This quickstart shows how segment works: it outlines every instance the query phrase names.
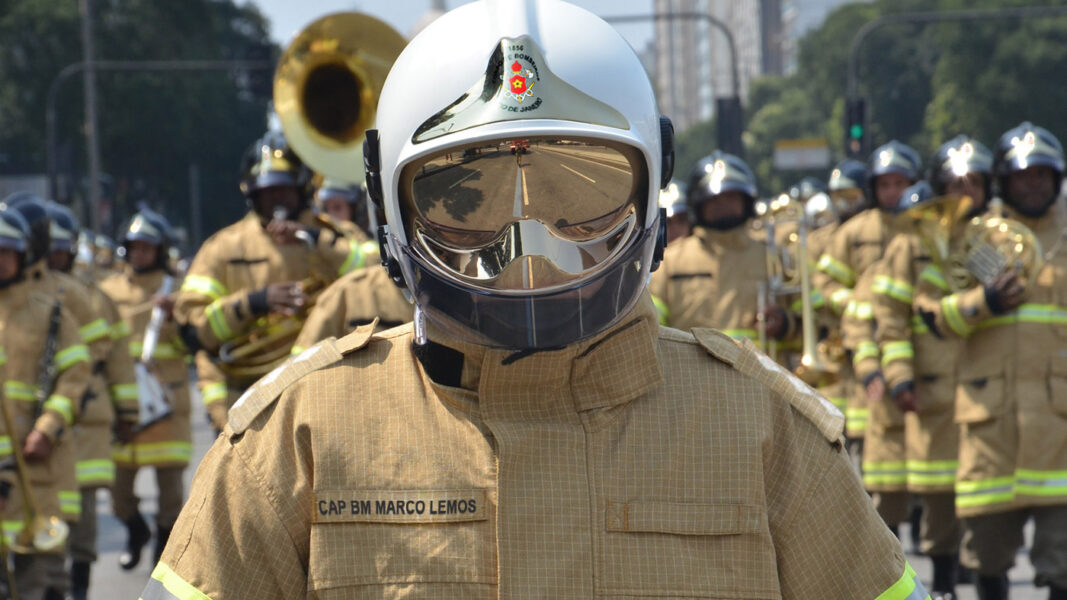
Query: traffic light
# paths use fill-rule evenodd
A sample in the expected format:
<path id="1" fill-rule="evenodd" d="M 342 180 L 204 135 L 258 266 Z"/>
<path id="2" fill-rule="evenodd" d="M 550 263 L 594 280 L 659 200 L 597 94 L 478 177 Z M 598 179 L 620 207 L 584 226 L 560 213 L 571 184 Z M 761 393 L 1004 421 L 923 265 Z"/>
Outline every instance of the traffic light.
<path id="1" fill-rule="evenodd" d="M 743 155 L 742 137 L 743 121 L 743 113 L 740 98 L 736 96 L 716 98 L 716 127 L 717 147 L 725 152 L 739 156 Z"/>
<path id="2" fill-rule="evenodd" d="M 862 159 L 866 151 L 865 106 L 865 99 L 859 97 L 846 100 L 845 123 L 845 149 L 848 157 Z"/>

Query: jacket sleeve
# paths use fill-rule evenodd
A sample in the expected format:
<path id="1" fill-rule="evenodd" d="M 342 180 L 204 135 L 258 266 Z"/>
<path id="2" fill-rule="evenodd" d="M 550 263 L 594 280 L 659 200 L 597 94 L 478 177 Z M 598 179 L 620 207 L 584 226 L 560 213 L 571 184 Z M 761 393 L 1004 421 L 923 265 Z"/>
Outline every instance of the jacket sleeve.
<path id="1" fill-rule="evenodd" d="M 816 263 L 816 269 L 812 276 L 814 285 L 831 309 L 837 314 L 842 314 L 846 310 L 859 275 L 852 270 L 849 248 L 849 229 L 845 227 L 839 227 L 834 233 L 826 249 L 818 259 Z"/>
<path id="2" fill-rule="evenodd" d="M 919 273 L 916 288 L 916 296 L 914 302 L 916 313 L 923 323 L 939 336 L 967 338 L 979 323 L 994 316 L 986 301 L 985 290 L 981 285 L 960 292 L 950 293 L 950 289 L 940 268 L 933 264 L 929 264 Z"/>
<path id="3" fill-rule="evenodd" d="M 138 393 L 132 358 L 129 351 L 128 335 L 123 335 L 124 328 L 117 325 L 123 321 L 113 302 L 101 292 L 100 305 L 108 326 L 108 338 L 110 343 L 103 367 L 115 413 L 120 421 L 136 422 L 138 418 Z"/>
<path id="4" fill-rule="evenodd" d="M 310 312 L 291 350 L 291 354 L 298 354 L 322 340 L 332 336 L 341 337 L 347 333 L 346 295 L 347 287 L 354 285 L 355 280 L 345 277 L 335 282 L 320 295 Z"/>
<path id="5" fill-rule="evenodd" d="M 218 438 L 198 469 L 190 495 L 176 523 L 167 545 L 140 598 L 144 600 L 169 600 L 189 598 L 209 598 L 213 600 L 235 600 L 269 598 L 304 598 L 307 594 L 306 554 L 302 556 L 282 519 L 285 512 L 275 502 L 276 496 L 263 486 L 263 480 L 232 445 L 227 435 Z"/>
<path id="6" fill-rule="evenodd" d="M 44 401 L 41 414 L 34 423 L 34 429 L 44 433 L 50 440 L 55 441 L 63 431 L 68 431 L 77 420 L 82 397 L 86 392 L 91 375 L 90 354 L 88 347 L 83 343 L 76 321 L 64 311 L 56 343 L 56 353 L 54 359 L 56 370 L 56 379 L 50 394 Z"/>
<path id="7" fill-rule="evenodd" d="M 854 371 L 859 382 L 863 383 L 880 370 L 880 353 L 875 338 L 875 323 L 871 295 L 871 288 L 874 275 L 879 272 L 880 267 L 877 263 L 869 268 L 859 280 L 842 317 L 842 334 L 844 347 L 851 352 Z"/>
<path id="8" fill-rule="evenodd" d="M 231 291 L 227 286 L 226 265 L 218 244 L 208 240 L 197 254 L 181 286 L 174 311 L 175 318 L 181 328 L 186 331 L 186 339 L 194 337 L 199 346 L 213 354 L 217 353 L 222 344 L 247 330 L 257 318 L 267 313 L 265 290 L 243 290 Z"/>
<path id="9" fill-rule="evenodd" d="M 871 286 L 872 303 L 874 318 L 877 325 L 875 336 L 881 355 L 881 365 L 886 381 L 887 389 L 891 391 L 914 381 L 912 333 L 912 306 L 915 294 L 914 283 L 916 278 L 914 271 L 915 258 L 910 237 L 898 235 L 887 248 L 884 260 L 875 274 Z"/>

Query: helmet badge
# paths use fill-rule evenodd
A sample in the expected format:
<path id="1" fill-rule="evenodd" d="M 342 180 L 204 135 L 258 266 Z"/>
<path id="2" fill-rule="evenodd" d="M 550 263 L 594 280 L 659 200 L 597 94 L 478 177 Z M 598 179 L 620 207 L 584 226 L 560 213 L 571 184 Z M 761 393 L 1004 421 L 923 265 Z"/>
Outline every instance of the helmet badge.
<path id="1" fill-rule="evenodd" d="M 510 63 L 501 76 L 501 80 L 503 107 L 507 106 L 507 100 L 513 101 L 522 107 L 520 113 L 535 109 L 541 105 L 541 98 L 535 95 L 534 90 L 535 85 L 540 81 L 537 64 L 531 52 L 527 52 L 526 46 L 530 40 L 505 40 L 500 43 L 505 53 L 505 57 Z M 524 102 L 529 102 L 523 107 Z"/>
<path id="2" fill-rule="evenodd" d="M 961 177 L 966 176 L 970 169 L 970 161 L 974 154 L 974 147 L 969 141 L 958 148 L 948 148 L 949 166 L 954 176 Z"/>

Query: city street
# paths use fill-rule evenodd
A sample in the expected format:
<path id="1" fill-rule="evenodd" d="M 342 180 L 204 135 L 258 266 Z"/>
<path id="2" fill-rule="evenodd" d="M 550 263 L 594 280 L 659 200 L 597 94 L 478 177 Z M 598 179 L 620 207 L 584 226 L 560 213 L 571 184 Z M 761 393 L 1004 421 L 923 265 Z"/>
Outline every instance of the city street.
<path id="1" fill-rule="evenodd" d="M 118 556 L 125 542 L 125 529 L 112 515 L 107 495 L 102 493 L 98 496 L 98 506 L 100 513 L 100 559 L 94 566 L 90 600 L 136 600 L 151 572 L 151 547 L 147 548 L 141 565 L 131 572 L 122 571 L 117 564 Z M 1010 572 L 1012 583 L 1012 600 L 1045 600 L 1048 590 L 1035 588 L 1032 584 L 1033 570 L 1026 553 L 1022 553 L 1018 558 L 1016 567 Z M 194 410 L 193 438 L 194 444 L 194 461 L 198 463 L 214 440 L 213 431 L 203 417 L 203 409 L 198 405 Z M 137 490 L 142 499 L 142 512 L 147 516 L 154 514 L 156 498 L 152 488 L 152 472 L 145 470 L 138 475 Z M 917 556 L 910 551 L 909 528 L 906 523 L 901 527 L 905 548 L 908 552 L 909 560 L 924 581 L 929 582 L 931 578 L 931 562 L 924 557 Z M 960 594 L 960 600 L 977 600 L 973 585 L 961 585 L 958 590 Z M 186 472 L 187 488 L 194 470 L 190 469 Z M 1032 538 L 1032 522 L 1027 529 L 1027 539 Z"/>

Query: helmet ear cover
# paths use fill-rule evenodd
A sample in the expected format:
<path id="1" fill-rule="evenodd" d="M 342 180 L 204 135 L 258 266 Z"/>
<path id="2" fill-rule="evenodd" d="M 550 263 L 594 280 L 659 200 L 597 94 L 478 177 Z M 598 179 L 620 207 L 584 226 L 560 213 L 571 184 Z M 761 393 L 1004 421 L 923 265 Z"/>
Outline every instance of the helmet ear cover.
<path id="1" fill-rule="evenodd" d="M 368 129 L 365 134 L 363 145 L 363 159 L 366 176 L 365 180 L 368 196 L 377 208 L 383 205 L 383 195 L 380 171 L 380 144 L 379 133 L 377 129 Z"/>
<path id="2" fill-rule="evenodd" d="M 660 189 L 666 188 L 669 184 L 673 175 L 675 165 L 674 130 L 673 124 L 668 116 L 660 115 L 661 148 L 662 161 Z"/>

